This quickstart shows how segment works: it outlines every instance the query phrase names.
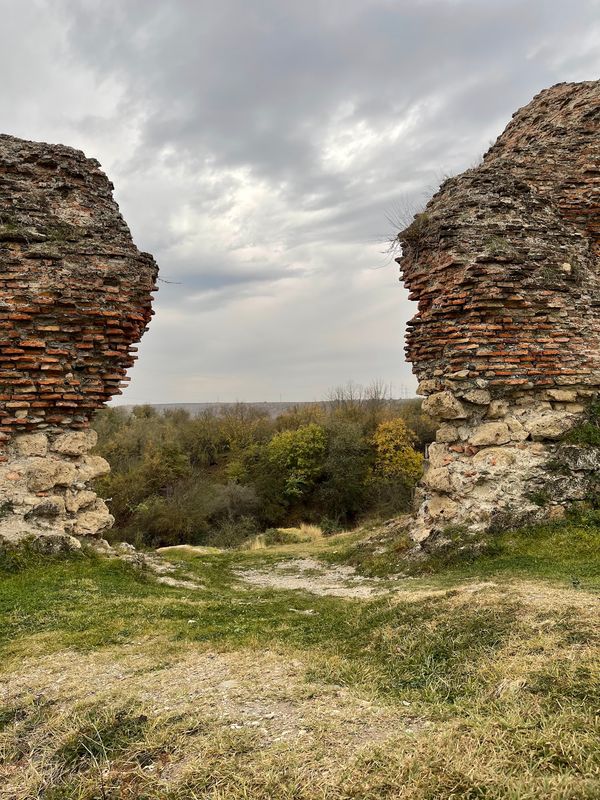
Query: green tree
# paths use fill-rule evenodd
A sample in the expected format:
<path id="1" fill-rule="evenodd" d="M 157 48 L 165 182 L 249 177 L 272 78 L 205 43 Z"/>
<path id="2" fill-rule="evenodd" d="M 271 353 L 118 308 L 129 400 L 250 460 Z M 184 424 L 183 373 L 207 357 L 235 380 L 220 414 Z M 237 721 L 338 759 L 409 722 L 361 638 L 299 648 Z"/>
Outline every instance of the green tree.
<path id="1" fill-rule="evenodd" d="M 315 423 L 311 423 L 293 430 L 284 430 L 274 435 L 267 446 L 269 461 L 280 469 L 285 478 L 285 493 L 289 496 L 295 498 L 305 497 L 314 487 L 323 470 L 325 456 L 327 444 L 327 436 L 323 427 Z"/>
<path id="2" fill-rule="evenodd" d="M 368 504 L 368 479 L 372 456 L 372 452 L 359 424 L 341 420 L 335 420 L 329 425 L 328 448 L 323 471 L 323 479 L 319 489 L 319 505 L 324 517 L 343 524 L 353 521 L 359 514 L 364 513 Z"/>

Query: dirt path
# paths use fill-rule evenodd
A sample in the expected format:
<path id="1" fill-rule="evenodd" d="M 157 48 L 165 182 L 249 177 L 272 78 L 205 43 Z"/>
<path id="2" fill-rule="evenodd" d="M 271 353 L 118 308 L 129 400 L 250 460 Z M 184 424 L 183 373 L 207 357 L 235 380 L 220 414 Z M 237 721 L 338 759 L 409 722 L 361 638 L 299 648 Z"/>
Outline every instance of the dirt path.
<path id="1" fill-rule="evenodd" d="M 575 592 L 571 589 L 550 583 L 536 582 L 516 579 L 504 582 L 473 580 L 443 588 L 427 588 L 414 586 L 412 578 L 368 578 L 361 575 L 351 566 L 329 565 L 309 557 L 302 557 L 283 560 L 263 569 L 238 569 L 234 573 L 238 579 L 253 586 L 283 590 L 298 590 L 317 595 L 367 600 L 385 596 L 394 601 L 418 602 L 434 597 L 455 597 L 458 605 L 466 600 L 479 603 L 496 602 L 508 598 L 532 609 L 575 609 L 585 618 L 594 617 L 600 610 L 600 598 L 597 593 L 592 593 L 582 590 Z"/>
<path id="2" fill-rule="evenodd" d="M 302 590 L 321 596 L 332 596 L 359 599 L 368 599 L 393 592 L 394 584 L 388 580 L 360 576 L 352 566 L 328 565 L 307 556 L 278 562 L 264 569 L 237 569 L 234 574 L 244 582 L 255 586 L 285 590 Z"/>

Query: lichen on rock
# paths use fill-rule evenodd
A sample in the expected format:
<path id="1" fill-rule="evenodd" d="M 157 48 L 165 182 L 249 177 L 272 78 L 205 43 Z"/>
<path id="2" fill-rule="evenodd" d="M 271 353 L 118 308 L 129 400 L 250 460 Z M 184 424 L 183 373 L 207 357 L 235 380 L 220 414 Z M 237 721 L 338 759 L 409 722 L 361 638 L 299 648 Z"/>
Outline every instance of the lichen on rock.
<path id="1" fill-rule="evenodd" d="M 418 302 L 418 312 L 408 324 L 407 355 L 419 380 L 419 392 L 427 396 L 422 407 L 440 421 L 432 475 L 426 475 L 418 494 L 414 537 L 420 541 L 442 533 L 446 524 L 464 524 L 476 531 L 495 526 L 500 520 L 525 521 L 558 516 L 570 502 L 582 499 L 598 485 L 600 451 L 596 448 L 589 457 L 565 461 L 566 474 L 557 475 L 553 468 L 563 449 L 562 440 L 587 414 L 600 389 L 600 80 L 574 84 L 560 84 L 543 91 L 518 112 L 479 165 L 444 182 L 422 213 L 398 237 L 403 252 L 398 261 L 411 299 Z"/>
<path id="2" fill-rule="evenodd" d="M 89 488 L 89 482 L 110 469 L 104 459 L 89 454 L 97 439 L 89 425 L 93 413 L 114 395 L 119 393 L 136 353 L 132 345 L 139 341 L 151 317 L 151 294 L 156 288 L 157 267 L 151 255 L 139 252 L 112 196 L 112 186 L 96 161 L 69 147 L 27 141 L 0 134 L 0 537 L 11 540 L 32 537 L 101 535 L 114 521 L 105 503 Z"/>

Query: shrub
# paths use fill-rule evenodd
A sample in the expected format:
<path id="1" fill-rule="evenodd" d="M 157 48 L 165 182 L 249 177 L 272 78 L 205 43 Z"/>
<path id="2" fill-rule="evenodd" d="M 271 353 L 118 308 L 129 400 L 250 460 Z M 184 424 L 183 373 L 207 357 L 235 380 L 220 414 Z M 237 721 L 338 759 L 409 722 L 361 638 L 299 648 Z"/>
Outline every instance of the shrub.
<path id="1" fill-rule="evenodd" d="M 273 528 L 269 528 L 263 534 L 265 546 L 270 546 L 280 544 L 289 544 L 300 543 L 305 540 L 300 534 L 296 533 L 294 529 L 289 530 Z"/>
<path id="2" fill-rule="evenodd" d="M 600 447 L 600 403 L 592 403 L 588 409 L 587 414 L 587 419 L 577 426 L 568 431 L 565 437 L 565 441 L 582 446 L 596 447 Z"/>
<path id="3" fill-rule="evenodd" d="M 422 212 L 415 215 L 412 223 L 406 228 L 398 234 L 398 239 L 402 245 L 408 247 L 414 256 L 417 257 L 422 248 L 429 242 L 432 236 L 432 222 L 430 217 L 426 212 Z"/>
<path id="4" fill-rule="evenodd" d="M 342 529 L 339 520 L 328 517 L 323 517 L 320 522 L 320 527 L 324 535 L 333 535 L 340 532 Z"/>
<path id="5" fill-rule="evenodd" d="M 225 548 L 233 548 L 242 544 L 257 535 L 258 530 L 256 520 L 250 516 L 244 516 L 237 519 L 224 519 L 213 528 L 206 537 L 206 544 L 210 546 Z"/>
<path id="6" fill-rule="evenodd" d="M 135 508 L 125 526 L 111 535 L 131 541 L 135 544 L 155 547 L 160 546 L 168 546 L 186 543 L 202 544 L 210 530 L 210 518 L 217 502 L 215 488 L 204 484 L 182 488 L 176 494 L 167 497 L 152 495 L 141 501 Z"/>

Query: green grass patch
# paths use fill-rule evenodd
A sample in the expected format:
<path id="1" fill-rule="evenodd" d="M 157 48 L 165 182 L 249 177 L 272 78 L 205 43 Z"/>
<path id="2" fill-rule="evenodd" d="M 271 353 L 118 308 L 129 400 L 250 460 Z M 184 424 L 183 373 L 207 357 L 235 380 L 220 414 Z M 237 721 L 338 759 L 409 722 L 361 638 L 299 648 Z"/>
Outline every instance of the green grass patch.
<path id="1" fill-rule="evenodd" d="M 465 528 L 447 529 L 446 544 L 416 558 L 409 553 L 413 546 L 408 537 L 382 538 L 375 536 L 365 541 L 352 542 L 344 548 L 319 556 L 331 562 L 351 564 L 364 574 L 371 576 L 386 576 L 398 573 L 413 576 L 432 576 L 441 583 L 474 577 L 491 578 L 501 576 L 527 576 L 554 580 L 590 589 L 600 589 L 600 528 L 598 512 L 589 511 L 578 515 L 577 519 L 558 522 L 512 531 L 483 535 L 471 534 Z"/>
<path id="2" fill-rule="evenodd" d="M 21 541 L 18 545 L 5 541 L 0 541 L 0 577 L 37 567 L 42 567 L 49 564 L 86 558 L 93 558 L 95 552 L 87 548 L 80 550 L 71 550 L 59 547 L 55 550 L 49 550 L 48 540 L 37 540 L 33 537 Z M 0 505 L 0 518 L 2 514 L 3 505 Z"/>
<path id="3" fill-rule="evenodd" d="M 72 770 L 81 770 L 89 767 L 92 763 L 110 759 L 123 753 L 132 743 L 143 738 L 148 717 L 143 714 L 134 714 L 128 709 L 93 709 L 87 709 L 83 717 L 74 721 L 74 729 L 55 753 L 54 759 L 62 765 Z"/>

